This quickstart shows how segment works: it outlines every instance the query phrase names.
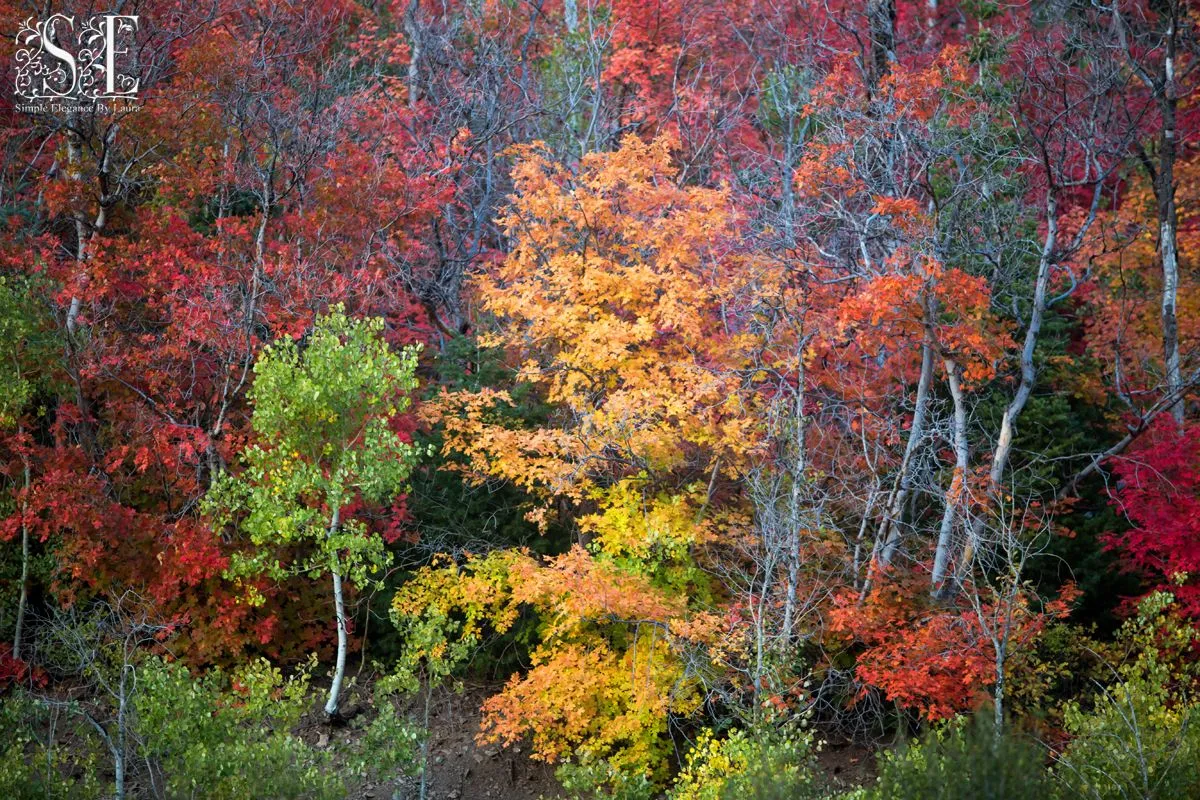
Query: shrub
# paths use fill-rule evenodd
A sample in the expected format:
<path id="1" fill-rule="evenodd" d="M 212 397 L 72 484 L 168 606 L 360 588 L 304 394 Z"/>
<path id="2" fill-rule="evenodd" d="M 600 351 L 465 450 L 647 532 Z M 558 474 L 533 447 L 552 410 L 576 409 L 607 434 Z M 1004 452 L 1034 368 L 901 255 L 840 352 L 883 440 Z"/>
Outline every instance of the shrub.
<path id="1" fill-rule="evenodd" d="M 81 726 L 71 727 L 80 720 L 62 717 L 22 690 L 15 690 L 0 701 L 0 797 L 16 800 L 91 800 L 104 796 L 104 788 L 99 779 L 100 752 L 87 740 L 88 731 Z M 73 728 L 70 732 L 79 742 L 70 755 L 47 733 L 60 727 Z"/>
<path id="2" fill-rule="evenodd" d="M 328 754 L 312 749 L 290 732 L 309 704 L 307 673 L 286 679 L 264 660 L 252 662 L 229 678 L 218 669 L 194 679 L 183 666 L 152 659 L 139 671 L 140 690 L 135 697 L 138 731 L 158 794 L 170 798 L 191 798 L 201 794 L 210 800 L 240 800 L 247 797 L 296 798 L 332 798 L 344 796 L 344 789 L 333 775 Z"/>
<path id="3" fill-rule="evenodd" d="M 747 730 L 734 729 L 724 739 L 716 739 L 709 729 L 701 733 L 669 795 L 672 800 L 798 800 L 822 796 L 815 774 L 814 759 L 817 747 L 810 732 L 790 723 L 778 728 L 763 724 Z"/>
<path id="4" fill-rule="evenodd" d="M 1111 798 L 1150 800 L 1161 798 L 1200 797 L 1200 703 L 1195 690 L 1198 668 L 1193 656 L 1195 644 L 1200 638 L 1200 632 L 1174 613 L 1174 600 L 1169 593 L 1154 593 L 1141 603 L 1138 615 L 1123 627 L 1121 638 L 1135 648 L 1136 658 L 1116 670 L 1121 681 L 1102 692 L 1091 711 L 1085 710 L 1077 700 L 1067 705 L 1065 726 L 1074 739 L 1059 760 L 1056 772 L 1075 797 L 1103 800 Z"/>
<path id="5" fill-rule="evenodd" d="M 1056 788 L 1045 766 L 1045 754 L 1041 747 L 1022 737 L 1012 734 L 997 737 L 993 726 L 985 716 L 978 716 L 972 720 L 961 718 L 936 729 L 920 741 L 880 756 L 878 782 L 863 794 L 870 800 L 1023 800 L 1048 800 L 1056 796 Z"/>
<path id="6" fill-rule="evenodd" d="M 578 800 L 585 798 L 603 798 L 607 800 L 650 800 L 660 795 L 654 783 L 645 773 L 617 768 L 608 760 L 582 759 L 580 761 L 564 763 L 555 771 L 555 775 L 568 797 Z"/>

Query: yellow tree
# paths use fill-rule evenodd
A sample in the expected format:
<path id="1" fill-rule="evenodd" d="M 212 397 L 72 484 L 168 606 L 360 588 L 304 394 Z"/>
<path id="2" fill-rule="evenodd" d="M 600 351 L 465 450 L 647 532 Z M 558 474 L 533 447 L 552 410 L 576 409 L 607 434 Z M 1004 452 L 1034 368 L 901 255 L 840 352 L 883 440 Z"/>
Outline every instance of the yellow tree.
<path id="1" fill-rule="evenodd" d="M 499 409 L 512 398 L 502 391 L 446 393 L 430 409 L 446 432 L 446 453 L 458 457 L 475 479 L 508 479 L 540 500 L 533 516 L 541 522 L 565 509 L 583 544 L 544 564 L 523 555 L 503 562 L 506 601 L 534 611 L 541 625 L 532 668 L 485 705 L 484 737 L 509 743 L 529 733 L 539 756 L 553 761 L 572 753 L 651 775 L 665 763 L 667 716 L 695 709 L 698 662 L 687 658 L 694 645 L 712 639 L 716 619 L 700 610 L 711 592 L 695 558 L 704 545 L 742 528 L 744 513 L 726 489 L 751 455 L 757 424 L 743 390 L 753 338 L 730 318 L 731 291 L 754 266 L 731 250 L 736 218 L 726 191 L 678 186 L 665 139 L 647 143 L 630 136 L 616 152 L 585 155 L 574 171 L 548 160 L 536 145 L 522 149 L 509 210 L 501 220 L 511 244 L 507 258 L 476 283 L 477 298 L 496 324 L 484 343 L 505 349 L 517 374 L 553 411 L 545 425 L 518 428 Z M 474 563 L 431 570 L 400 595 L 396 608 L 405 628 L 413 628 L 413 610 L 438 605 L 429 599 L 483 567 Z"/>
<path id="2" fill-rule="evenodd" d="M 494 408 L 510 399 L 502 391 L 444 395 L 437 411 L 447 430 L 447 451 L 465 454 L 475 474 L 506 478 L 547 499 L 555 497 L 585 504 L 589 512 L 578 523 L 597 551 L 616 559 L 674 555 L 712 535 L 712 498 L 723 476 L 734 475 L 749 451 L 754 423 L 739 392 L 747 339 L 728 317 L 730 274 L 738 260 L 722 247 L 733 237 L 735 216 L 725 191 L 676 186 L 666 139 L 645 143 L 630 136 L 617 152 L 586 155 L 575 173 L 546 159 L 535 146 L 524 149 L 515 173 L 516 193 L 503 223 L 512 243 L 508 257 L 476 285 L 484 309 L 498 322 L 485 343 L 505 348 L 516 363 L 518 380 L 532 385 L 556 412 L 548 425 L 534 429 L 515 429 L 498 423 Z"/>

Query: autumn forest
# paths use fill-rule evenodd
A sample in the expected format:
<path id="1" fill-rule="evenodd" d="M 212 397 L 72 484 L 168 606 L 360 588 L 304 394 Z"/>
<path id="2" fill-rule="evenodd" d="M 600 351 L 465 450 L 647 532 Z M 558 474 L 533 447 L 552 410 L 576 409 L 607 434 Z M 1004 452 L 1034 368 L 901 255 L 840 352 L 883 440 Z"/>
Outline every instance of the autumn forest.
<path id="1" fill-rule="evenodd" d="M 0 798 L 44 799 L 749 800 L 1025 800 L 1200 798 L 1200 6 L 1183 0 L 145 0 L 0 0 L 3 148 L 0 152 Z"/>

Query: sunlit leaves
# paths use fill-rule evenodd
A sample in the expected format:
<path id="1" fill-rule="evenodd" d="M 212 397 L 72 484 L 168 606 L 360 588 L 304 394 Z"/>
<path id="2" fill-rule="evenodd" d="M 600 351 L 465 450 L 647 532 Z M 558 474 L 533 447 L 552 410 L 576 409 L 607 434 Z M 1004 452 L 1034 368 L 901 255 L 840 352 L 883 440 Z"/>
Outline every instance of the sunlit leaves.
<path id="1" fill-rule="evenodd" d="M 285 339 L 265 349 L 255 368 L 253 429 L 258 440 L 243 452 L 244 469 L 238 476 L 224 476 L 211 491 L 206 505 L 218 525 L 232 524 L 244 531 L 255 548 L 251 556 L 238 555 L 230 569 L 233 576 L 250 576 L 262 571 L 280 577 L 288 571 L 278 558 L 279 547 L 306 541 L 317 546 L 312 565 L 324 568 L 331 557 L 338 555 L 356 583 L 368 580 L 389 560 L 380 536 L 367 534 L 361 522 L 339 518 L 344 508 L 356 500 L 381 504 L 401 492 L 418 454 L 415 447 L 393 429 L 397 417 L 407 409 L 415 382 L 416 349 L 395 353 L 383 339 L 381 320 L 352 320 L 339 307 L 319 320 L 303 342 Z"/>

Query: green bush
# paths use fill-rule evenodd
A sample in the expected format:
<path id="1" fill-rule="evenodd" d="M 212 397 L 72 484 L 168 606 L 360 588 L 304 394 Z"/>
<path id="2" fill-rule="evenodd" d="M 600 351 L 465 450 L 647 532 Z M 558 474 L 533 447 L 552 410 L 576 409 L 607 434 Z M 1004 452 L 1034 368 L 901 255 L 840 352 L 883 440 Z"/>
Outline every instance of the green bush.
<path id="1" fill-rule="evenodd" d="M 252 662 L 229 678 L 217 669 L 194 679 L 183 666 L 152 659 L 140 669 L 140 689 L 134 701 L 144 759 L 152 766 L 150 779 L 156 784 L 156 793 L 168 798 L 190 798 L 202 796 L 210 800 L 242 800 L 249 797 L 334 799 L 346 795 L 343 785 L 334 777 L 329 754 L 313 750 L 291 733 L 309 704 L 307 674 L 286 679 L 264 660 Z"/>
<path id="2" fill-rule="evenodd" d="M 1194 689 L 1198 675 L 1192 648 L 1200 637 L 1200 631 L 1172 614 L 1173 597 L 1158 592 L 1144 600 L 1137 616 L 1123 628 L 1121 639 L 1135 650 L 1136 658 L 1116 669 L 1120 681 L 1103 692 L 1089 712 L 1075 700 L 1066 707 L 1066 728 L 1073 738 L 1055 770 L 1072 797 L 1113 800 L 1200 797 L 1200 703 Z"/>
<path id="3" fill-rule="evenodd" d="M 419 733 L 396 709 L 390 696 L 378 694 L 375 715 L 361 715 L 363 731 L 338 749 L 314 749 L 293 733 L 313 701 L 306 670 L 287 679 L 265 660 L 254 661 L 229 675 L 216 668 L 197 678 L 181 665 L 149 656 L 134 667 L 136 690 L 131 692 L 126 723 L 127 797 L 166 800 L 242 800 L 259 797 L 274 800 L 330 800 L 347 797 L 342 777 L 386 780 L 415 769 Z M 102 706 L 54 699 L 16 690 L 0 701 L 0 798 L 18 800 L 88 800 L 112 795 L 113 757 L 89 717 L 113 737 L 115 721 L 106 717 Z"/>
<path id="4" fill-rule="evenodd" d="M 562 764 L 554 774 L 569 798 L 576 800 L 596 798 L 607 800 L 650 800 L 660 795 L 648 775 L 617 769 L 607 760 L 589 760 L 579 762 Z"/>
<path id="5" fill-rule="evenodd" d="M 935 730 L 920 741 L 880 756 L 878 783 L 859 795 L 866 800 L 1029 800 L 1048 800 L 1058 796 L 1055 785 L 1045 765 L 1045 751 L 1035 743 L 1017 735 L 1007 734 L 997 738 L 992 723 L 981 715 L 974 720 L 960 719 Z"/>
<path id="6" fill-rule="evenodd" d="M 0 797 L 12 800 L 91 800 L 102 797 L 105 789 L 98 777 L 102 755 L 89 739 L 87 730 L 78 719 L 58 713 L 24 692 L 17 690 L 5 697 L 0 705 Z M 58 746 L 53 735 L 55 731 L 68 733 L 79 742 L 68 759 L 68 753 Z"/>
<path id="7" fill-rule="evenodd" d="M 823 796 L 816 774 L 815 755 L 818 748 L 810 732 L 793 723 L 778 728 L 768 725 L 732 730 L 722 739 L 716 739 L 710 731 L 704 731 L 688 756 L 687 763 L 669 794 L 670 800 L 799 800 Z"/>
<path id="8" fill-rule="evenodd" d="M 31 745 L 11 744 L 0 756 L 0 796 L 12 800 L 88 800 L 103 796 L 95 769 L 79 768 L 88 766 L 77 761 L 71 764 L 64 763 L 61 751 L 35 744 Z M 71 767 L 82 772 L 82 776 L 71 775 Z M 95 760 L 90 759 L 88 763 L 94 766 Z"/>

